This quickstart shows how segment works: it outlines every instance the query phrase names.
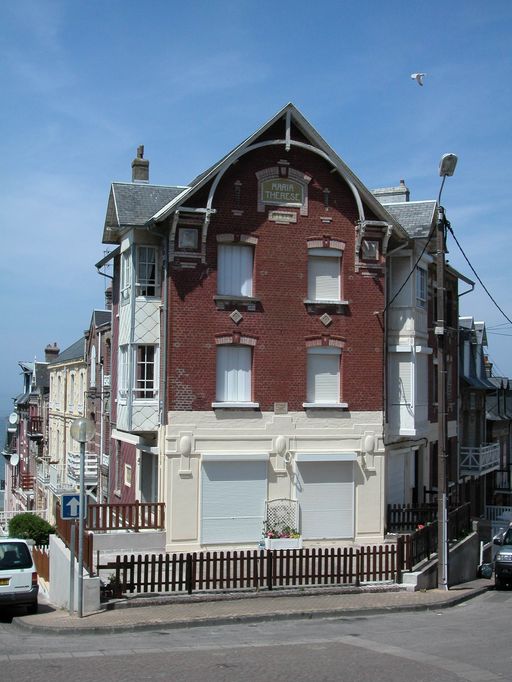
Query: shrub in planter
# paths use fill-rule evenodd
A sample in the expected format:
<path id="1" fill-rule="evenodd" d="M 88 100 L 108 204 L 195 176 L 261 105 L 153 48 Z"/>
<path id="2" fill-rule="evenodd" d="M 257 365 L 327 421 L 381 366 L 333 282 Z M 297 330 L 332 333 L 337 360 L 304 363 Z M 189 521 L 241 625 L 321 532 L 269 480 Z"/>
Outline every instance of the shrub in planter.
<path id="1" fill-rule="evenodd" d="M 21 513 L 12 518 L 8 523 L 10 537 L 33 540 L 36 545 L 47 545 L 49 542 L 49 535 L 55 533 L 55 529 L 46 521 L 37 515 L 30 513 Z"/>

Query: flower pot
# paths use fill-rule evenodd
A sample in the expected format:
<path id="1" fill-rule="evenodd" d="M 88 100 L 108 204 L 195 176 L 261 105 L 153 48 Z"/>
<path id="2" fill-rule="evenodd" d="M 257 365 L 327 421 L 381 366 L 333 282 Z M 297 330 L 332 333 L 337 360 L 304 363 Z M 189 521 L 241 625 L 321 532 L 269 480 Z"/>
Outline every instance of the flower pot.
<path id="1" fill-rule="evenodd" d="M 302 540 L 301 536 L 296 538 L 265 538 L 265 549 L 269 550 L 277 550 L 298 549 L 302 548 Z"/>

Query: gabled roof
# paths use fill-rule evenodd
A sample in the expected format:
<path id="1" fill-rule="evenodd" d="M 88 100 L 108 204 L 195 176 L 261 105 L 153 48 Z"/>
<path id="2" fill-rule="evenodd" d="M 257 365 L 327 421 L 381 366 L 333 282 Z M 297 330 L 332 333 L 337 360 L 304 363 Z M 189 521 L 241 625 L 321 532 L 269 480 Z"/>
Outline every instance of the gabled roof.
<path id="1" fill-rule="evenodd" d="M 437 202 L 433 200 L 425 201 L 401 202 L 383 204 L 387 210 L 403 227 L 411 238 L 424 238 L 428 237 L 433 226 L 436 214 Z"/>
<path id="2" fill-rule="evenodd" d="M 85 356 L 85 340 L 83 336 L 80 339 L 76 341 L 67 348 L 60 353 L 55 360 L 50 363 L 50 366 L 57 365 L 66 362 L 74 360 L 83 360 Z"/>
<path id="3" fill-rule="evenodd" d="M 265 143 L 276 143 L 285 146 L 289 144 L 317 150 L 333 167 L 347 183 L 351 188 L 358 205 L 360 221 L 365 219 L 364 210 L 364 204 L 381 220 L 392 225 L 397 235 L 403 238 L 407 236 L 403 229 L 393 216 L 391 216 L 381 204 L 327 143 L 294 105 L 290 102 L 266 123 L 207 170 L 195 178 L 188 188 L 172 199 L 153 215 L 152 222 L 159 222 L 165 219 L 178 208 L 183 205 L 197 191 L 236 161 L 269 129 L 278 121 L 283 120 L 283 133 L 282 138 L 273 141 L 265 140 Z M 302 135 L 308 140 L 309 144 L 292 138 L 290 132 L 292 123 L 297 127 Z"/>
<path id="4" fill-rule="evenodd" d="M 111 186 L 104 229 L 103 243 L 116 243 L 119 239 L 119 231 L 131 227 L 143 226 L 159 210 L 184 191 L 185 187 L 152 185 L 144 183 L 126 183 L 114 182 Z"/>
<path id="5" fill-rule="evenodd" d="M 91 324 L 95 326 L 95 327 L 99 327 L 103 325 L 111 322 L 112 314 L 110 310 L 94 310 L 92 315 Z"/>

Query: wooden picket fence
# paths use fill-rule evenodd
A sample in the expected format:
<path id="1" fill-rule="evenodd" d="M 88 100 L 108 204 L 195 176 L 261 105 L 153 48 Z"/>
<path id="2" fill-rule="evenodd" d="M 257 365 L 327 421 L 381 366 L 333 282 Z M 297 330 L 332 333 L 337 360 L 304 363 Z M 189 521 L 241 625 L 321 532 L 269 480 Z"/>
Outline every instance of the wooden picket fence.
<path id="1" fill-rule="evenodd" d="M 42 578 L 47 582 L 49 582 L 50 571 L 49 570 L 49 553 L 47 545 L 36 545 L 32 547 L 32 555 L 36 569 L 38 575 Z"/>
<path id="2" fill-rule="evenodd" d="M 356 548 L 352 547 L 343 548 L 339 547 L 289 550 L 259 550 L 117 556 L 115 561 L 97 565 L 97 570 L 111 571 L 112 581 L 122 593 L 146 593 L 216 591 L 249 589 L 260 590 L 271 590 L 275 587 L 293 587 L 323 585 L 359 585 L 363 582 L 399 581 L 404 561 L 403 539 L 399 538 L 397 544 Z"/>

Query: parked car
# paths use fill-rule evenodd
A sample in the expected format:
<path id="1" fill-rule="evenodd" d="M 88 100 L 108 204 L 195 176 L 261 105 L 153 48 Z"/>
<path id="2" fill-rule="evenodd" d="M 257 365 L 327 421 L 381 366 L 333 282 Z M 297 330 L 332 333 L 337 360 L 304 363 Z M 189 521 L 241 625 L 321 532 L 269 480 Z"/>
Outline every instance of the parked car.
<path id="1" fill-rule="evenodd" d="M 496 588 L 500 588 L 507 583 L 512 583 L 512 522 L 507 529 L 493 538 L 493 544 L 500 546 L 494 560 L 495 582 Z"/>
<path id="2" fill-rule="evenodd" d="M 0 538 L 0 608 L 10 605 L 26 605 L 28 613 L 36 613 L 38 608 L 38 577 L 29 547 L 25 540 L 13 538 Z"/>

